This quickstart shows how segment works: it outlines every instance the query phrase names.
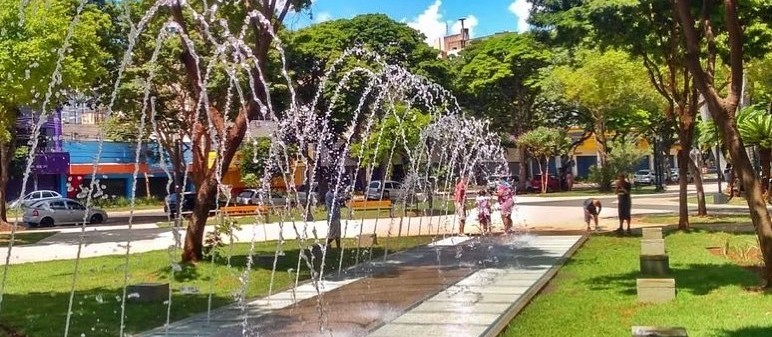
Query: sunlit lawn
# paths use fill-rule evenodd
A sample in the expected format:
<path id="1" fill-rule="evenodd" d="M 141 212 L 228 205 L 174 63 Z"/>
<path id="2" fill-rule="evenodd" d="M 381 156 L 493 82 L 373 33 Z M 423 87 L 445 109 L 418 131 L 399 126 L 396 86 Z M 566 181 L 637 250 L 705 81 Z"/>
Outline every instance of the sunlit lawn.
<path id="1" fill-rule="evenodd" d="M 583 196 L 612 196 L 615 194 L 612 192 L 602 192 L 595 188 L 577 188 L 570 191 L 551 192 L 544 194 L 528 194 L 530 195 L 546 197 L 560 197 Z M 654 186 L 634 186 L 630 194 L 637 195 L 655 194 L 661 192 L 656 192 Z"/>
<path id="2" fill-rule="evenodd" d="M 747 225 L 751 224 L 751 217 L 747 214 L 712 214 L 705 216 L 700 216 L 692 215 L 688 218 L 691 225 L 696 226 L 706 225 L 706 227 L 710 227 L 710 225 L 735 225 L 733 226 Z M 672 225 L 673 226 L 677 225 L 679 221 L 678 215 L 662 214 L 657 214 L 655 215 L 647 215 L 639 217 L 637 221 L 650 224 L 660 224 L 668 226 Z"/>
<path id="3" fill-rule="evenodd" d="M 772 295 L 754 290 L 746 290 L 759 285 L 760 279 L 755 273 L 736 264 L 723 257 L 710 254 L 705 247 L 731 247 L 741 249 L 756 244 L 754 235 L 700 232 L 676 233 L 666 237 L 666 245 L 677 288 L 677 300 L 663 305 L 638 304 L 636 298 L 636 279 L 639 275 L 640 237 L 593 236 L 561 270 L 545 289 L 510 324 L 507 331 L 501 336 L 522 337 L 586 336 L 603 337 L 631 336 L 631 326 L 678 326 L 687 328 L 689 337 L 772 337 Z"/>
<path id="4" fill-rule="evenodd" d="M 68 260 L 12 265 L 8 267 L 8 278 L 0 312 L 0 324 L 14 328 L 23 336 L 30 337 L 63 336 L 70 288 L 73 283 L 74 260 Z M 243 285 L 239 279 L 246 266 L 249 244 L 236 244 L 232 249 L 224 248 L 222 253 L 231 255 L 230 268 L 226 258 L 217 259 L 215 263 L 205 262 L 193 267 L 184 267 L 171 281 L 173 293 L 170 321 L 175 321 L 197 313 L 206 312 L 208 298 L 211 294 L 213 307 L 220 307 L 234 301 L 233 294 L 244 286 L 248 297 L 266 296 L 270 283 L 272 258 L 270 263 L 258 263 L 252 267 L 247 285 Z M 124 256 L 106 256 L 94 258 L 81 259 L 75 287 L 75 292 L 69 336 L 117 336 L 120 322 L 122 287 L 124 283 Z M 132 254 L 129 261 L 129 283 L 156 282 L 169 282 L 171 262 L 179 257 L 179 252 L 155 251 L 146 253 Z M 141 304 L 129 302 L 126 306 L 126 330 L 129 334 L 136 333 L 163 325 L 167 318 L 167 305 L 160 303 Z M 274 279 L 274 291 L 288 288 L 293 283 L 299 250 L 296 242 L 287 242 L 282 250 L 287 254 L 279 259 Z M 379 238 L 380 247 L 373 248 L 372 257 L 384 255 L 384 245 L 391 252 L 396 248 L 405 249 L 430 242 L 431 237 L 411 237 L 407 238 Z M 273 255 L 276 250 L 276 242 L 256 243 L 255 255 Z M 349 266 L 355 262 L 356 249 L 345 251 L 343 266 Z M 328 261 L 338 261 L 339 252 L 328 253 Z M 307 279 L 309 275 L 307 268 L 300 271 L 301 280 Z M 370 256 L 368 249 L 360 252 L 360 261 Z M 356 246 L 355 240 L 344 240 L 344 246 Z M 196 289 L 197 293 L 182 294 L 181 289 Z M 327 264 L 328 272 L 337 267 L 337 263 Z"/>
<path id="5" fill-rule="evenodd" d="M 19 232 L 15 233 L 14 238 L 14 246 L 27 245 L 36 243 L 57 233 L 53 231 L 47 232 Z M 7 247 L 10 240 L 11 234 L 0 234 L 0 247 Z"/>

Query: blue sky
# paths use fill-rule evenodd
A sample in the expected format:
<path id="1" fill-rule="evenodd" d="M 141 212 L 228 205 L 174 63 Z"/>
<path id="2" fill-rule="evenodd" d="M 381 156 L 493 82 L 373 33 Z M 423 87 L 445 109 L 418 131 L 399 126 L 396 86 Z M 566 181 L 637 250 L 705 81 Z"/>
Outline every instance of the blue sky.
<path id="1" fill-rule="evenodd" d="M 383 13 L 397 21 L 404 22 L 427 35 L 427 44 L 436 45 L 439 38 L 445 35 L 446 31 L 457 33 L 460 29 L 458 18 L 466 17 L 465 27 L 471 27 L 471 37 L 483 36 L 502 31 L 523 31 L 527 29 L 526 21 L 530 5 L 524 0 L 479 0 L 475 1 L 463 0 L 315 0 L 312 5 L 311 10 L 287 18 L 284 23 L 291 29 L 298 29 L 314 23 L 333 19 L 350 18 L 359 14 L 370 13 Z"/>

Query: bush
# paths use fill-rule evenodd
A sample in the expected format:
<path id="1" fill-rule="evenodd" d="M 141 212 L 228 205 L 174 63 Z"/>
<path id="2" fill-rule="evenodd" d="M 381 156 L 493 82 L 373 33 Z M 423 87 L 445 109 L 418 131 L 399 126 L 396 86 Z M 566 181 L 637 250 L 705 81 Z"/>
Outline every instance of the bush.
<path id="1" fill-rule="evenodd" d="M 119 197 L 110 198 L 108 197 L 100 197 L 91 199 L 91 204 L 96 207 L 105 208 L 127 208 L 131 206 L 131 200 L 127 198 L 121 196 Z M 162 201 L 153 197 L 140 197 L 135 199 L 134 206 L 144 206 L 161 205 Z M 86 200 L 84 199 L 80 201 L 85 204 Z"/>
<path id="2" fill-rule="evenodd" d="M 617 175 L 617 170 L 609 165 L 603 167 L 599 167 L 594 165 L 589 168 L 588 180 L 596 184 L 601 191 L 610 191 L 612 183 Z"/>

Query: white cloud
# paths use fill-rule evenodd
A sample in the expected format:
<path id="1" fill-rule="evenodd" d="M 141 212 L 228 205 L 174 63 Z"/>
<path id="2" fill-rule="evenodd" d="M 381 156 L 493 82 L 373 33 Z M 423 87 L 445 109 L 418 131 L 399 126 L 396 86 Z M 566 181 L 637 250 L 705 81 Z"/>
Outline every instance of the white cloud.
<path id="1" fill-rule="evenodd" d="M 527 22 L 529 17 L 532 6 L 530 3 L 525 0 L 517 0 L 512 3 L 508 6 L 509 11 L 516 15 L 518 19 L 517 24 L 517 30 L 520 32 L 525 32 L 530 28 Z"/>
<path id="2" fill-rule="evenodd" d="M 408 26 L 422 32 L 426 37 L 426 43 L 437 48 L 439 46 L 441 39 L 445 34 L 446 28 L 446 23 L 442 20 L 442 16 L 439 11 L 441 4 L 441 0 L 435 0 L 427 9 L 416 18 L 408 23 Z"/>
<path id="3" fill-rule="evenodd" d="M 326 11 L 323 11 L 315 15 L 314 21 L 318 23 L 328 21 L 332 19 L 332 17 L 331 13 Z"/>
<path id="4" fill-rule="evenodd" d="M 478 26 L 478 19 L 473 15 L 468 15 L 464 23 L 464 27 L 469 30 L 469 37 L 472 38 L 475 36 L 474 31 L 474 27 Z M 450 33 L 453 34 L 457 34 L 461 32 L 461 21 L 455 21 L 452 26 Z"/>

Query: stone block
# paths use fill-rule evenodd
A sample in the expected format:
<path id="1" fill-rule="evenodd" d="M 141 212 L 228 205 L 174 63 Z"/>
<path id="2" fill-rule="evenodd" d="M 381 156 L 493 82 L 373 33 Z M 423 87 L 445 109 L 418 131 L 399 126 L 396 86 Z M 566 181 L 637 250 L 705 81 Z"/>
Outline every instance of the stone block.
<path id="1" fill-rule="evenodd" d="M 647 228 L 642 228 L 643 239 L 645 240 L 658 239 L 663 239 L 662 228 L 660 227 L 651 227 Z"/>
<path id="2" fill-rule="evenodd" d="M 357 236 L 358 244 L 359 247 L 372 247 L 377 245 L 377 235 L 375 234 L 364 234 Z"/>
<path id="3" fill-rule="evenodd" d="M 127 286 L 127 301 L 141 303 L 160 303 L 169 300 L 170 288 L 168 283 L 142 283 Z"/>
<path id="4" fill-rule="evenodd" d="M 638 302 L 643 303 L 663 303 L 671 301 L 675 298 L 675 280 L 672 278 L 667 279 L 661 278 L 639 278 L 637 281 L 637 286 Z"/>
<path id="5" fill-rule="evenodd" d="M 666 255 L 640 255 L 640 269 L 642 274 L 648 276 L 665 276 L 670 273 L 669 264 L 669 257 Z"/>
<path id="6" fill-rule="evenodd" d="M 632 326 L 632 337 L 688 337 L 686 329 L 681 327 L 662 327 L 640 326 Z"/>
<path id="7" fill-rule="evenodd" d="M 665 246 L 664 239 L 651 239 L 647 240 L 641 240 L 641 250 L 640 255 L 644 256 L 645 255 L 652 255 L 657 256 L 666 255 L 665 250 Z"/>

